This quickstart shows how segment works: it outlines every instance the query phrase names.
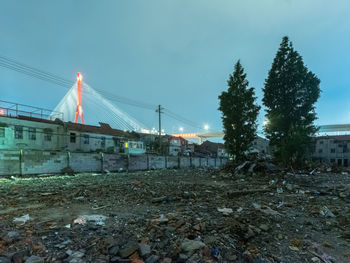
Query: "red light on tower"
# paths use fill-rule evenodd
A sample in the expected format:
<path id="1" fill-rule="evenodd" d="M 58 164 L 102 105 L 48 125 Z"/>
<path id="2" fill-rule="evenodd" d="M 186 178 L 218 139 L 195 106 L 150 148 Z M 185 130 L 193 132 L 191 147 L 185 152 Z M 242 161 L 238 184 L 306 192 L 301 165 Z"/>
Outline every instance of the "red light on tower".
<path id="1" fill-rule="evenodd" d="M 75 116 L 74 123 L 77 123 L 78 119 L 78 116 L 80 116 L 81 122 L 83 124 L 85 124 L 84 120 L 82 104 L 82 81 L 83 77 L 81 73 L 78 72 L 77 75 L 77 106 Z"/>

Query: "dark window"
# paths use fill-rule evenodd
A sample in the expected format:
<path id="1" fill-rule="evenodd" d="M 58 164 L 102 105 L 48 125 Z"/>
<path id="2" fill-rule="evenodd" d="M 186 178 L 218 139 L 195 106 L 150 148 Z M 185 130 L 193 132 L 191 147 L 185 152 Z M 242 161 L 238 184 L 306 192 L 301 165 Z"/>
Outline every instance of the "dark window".
<path id="1" fill-rule="evenodd" d="M 322 140 L 318 142 L 321 144 L 323 144 L 325 142 Z"/>
<path id="2" fill-rule="evenodd" d="M 335 159 L 330 159 L 331 164 L 332 163 L 335 163 Z"/>
<path id="3" fill-rule="evenodd" d="M 70 133 L 70 141 L 71 143 L 75 143 L 76 141 L 76 134 L 74 133 Z"/>
<path id="4" fill-rule="evenodd" d="M 348 167 L 348 159 L 344 159 L 343 161 L 344 163 L 344 167 Z"/>
<path id="5" fill-rule="evenodd" d="M 331 153 L 335 153 L 335 148 L 331 148 Z"/>
<path id="6" fill-rule="evenodd" d="M 50 133 L 44 133 L 44 140 L 47 141 L 51 141 L 52 139 L 52 134 Z"/>
<path id="7" fill-rule="evenodd" d="M 29 128 L 28 131 L 28 136 L 29 140 L 36 140 L 36 128 Z"/>
<path id="8" fill-rule="evenodd" d="M 322 153 L 323 151 L 324 150 L 320 149 L 319 148 L 318 153 Z"/>
<path id="9" fill-rule="evenodd" d="M 104 148 L 105 146 L 105 140 L 106 138 L 105 137 L 101 137 L 101 147 Z"/>
<path id="10" fill-rule="evenodd" d="M 15 132 L 14 136 L 15 134 L 15 139 L 23 139 L 23 127 L 21 126 L 15 126 Z"/>
<path id="11" fill-rule="evenodd" d="M 337 162 L 337 163 L 340 167 L 342 164 L 342 159 L 338 159 Z"/>
<path id="12" fill-rule="evenodd" d="M 5 128 L 4 127 L 0 127 L 0 137 L 5 137 Z"/>
<path id="13" fill-rule="evenodd" d="M 344 146 L 342 144 L 338 144 L 338 147 L 341 148 Z"/>
<path id="14" fill-rule="evenodd" d="M 346 147 L 343 148 L 343 153 L 344 153 L 348 152 Z"/>
<path id="15" fill-rule="evenodd" d="M 89 144 L 89 135 L 88 134 L 84 134 L 83 139 L 84 137 L 84 142 L 83 140 L 84 144 Z"/>

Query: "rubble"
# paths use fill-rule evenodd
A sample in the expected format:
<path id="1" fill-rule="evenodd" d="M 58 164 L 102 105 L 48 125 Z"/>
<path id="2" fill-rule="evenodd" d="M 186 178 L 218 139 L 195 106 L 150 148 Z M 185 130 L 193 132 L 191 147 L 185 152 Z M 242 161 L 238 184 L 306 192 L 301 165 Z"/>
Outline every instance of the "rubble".
<path id="1" fill-rule="evenodd" d="M 2 179 L 0 186 L 0 262 L 53 262 L 57 263 L 92 262 L 129 262 L 137 263 L 204 262 L 248 262 L 350 262 L 350 218 L 350 175 L 341 172 L 337 173 L 322 171 L 285 171 L 277 168 L 274 172 L 265 167 L 265 161 L 249 161 L 234 173 L 235 168 L 229 170 L 193 169 L 159 170 L 130 173 L 104 173 L 93 176 L 89 173 L 72 176 Z"/>

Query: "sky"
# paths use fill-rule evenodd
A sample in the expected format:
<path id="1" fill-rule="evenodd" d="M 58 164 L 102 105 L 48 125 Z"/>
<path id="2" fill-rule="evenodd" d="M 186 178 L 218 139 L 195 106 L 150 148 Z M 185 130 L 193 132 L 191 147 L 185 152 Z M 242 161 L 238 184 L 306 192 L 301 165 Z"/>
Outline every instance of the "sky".
<path id="1" fill-rule="evenodd" d="M 288 35 L 295 48 L 302 55 L 306 66 L 321 79 L 321 96 L 317 104 L 318 124 L 331 124 L 350 123 L 350 51 L 350 1 L 346 0 L 214 0 L 98 0 L 38 0 L 32 1 L 2 0 L 0 11 L 0 56 L 5 56 L 75 82 L 76 72 L 82 72 L 86 83 L 94 89 L 107 91 L 113 94 L 156 106 L 160 104 L 167 109 L 201 126 L 208 124 L 212 131 L 222 131 L 221 114 L 218 110 L 218 97 L 227 87 L 227 80 L 237 60 L 241 60 L 251 87 L 255 88 L 260 106 L 264 83 L 283 36 Z M 0 67 L 0 99 L 25 104 L 54 109 L 68 89 Z M 117 102 L 112 102 L 118 107 L 150 128 L 158 126 L 158 114 L 154 111 Z M 175 133 L 182 126 L 186 132 L 194 132 L 199 129 L 184 124 L 165 115 L 161 119 L 167 133 Z M 258 120 L 261 128 L 265 113 L 261 111 Z M 93 116 L 84 116 L 88 120 L 93 123 Z"/>

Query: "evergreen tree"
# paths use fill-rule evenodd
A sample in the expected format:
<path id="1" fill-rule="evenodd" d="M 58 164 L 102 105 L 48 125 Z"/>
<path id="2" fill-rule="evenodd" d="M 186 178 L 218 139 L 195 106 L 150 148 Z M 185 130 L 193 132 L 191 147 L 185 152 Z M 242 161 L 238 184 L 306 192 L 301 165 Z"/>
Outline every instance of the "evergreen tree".
<path id="1" fill-rule="evenodd" d="M 317 129 L 313 123 L 316 118 L 315 107 L 314 106 L 320 95 L 319 80 L 316 75 L 307 69 L 303 62 L 302 58 L 294 48 L 288 37 L 284 37 L 272 65 L 265 82 L 263 102 L 267 109 L 266 111 L 267 123 L 265 127 L 265 132 L 274 151 L 274 156 L 285 164 L 300 164 L 305 156 L 306 151 L 311 140 Z"/>
<path id="2" fill-rule="evenodd" d="M 249 84 L 246 78 L 246 74 L 239 60 L 235 65 L 233 74 L 229 76 L 228 85 L 228 90 L 223 92 L 219 97 L 220 103 L 219 109 L 222 113 L 222 119 L 225 136 L 224 134 L 225 147 L 228 152 L 234 156 L 236 160 L 240 160 L 244 158 L 244 152 L 248 150 L 256 136 L 257 125 L 256 120 L 260 107 L 254 103 L 256 99 L 254 89 L 248 87 Z"/>

